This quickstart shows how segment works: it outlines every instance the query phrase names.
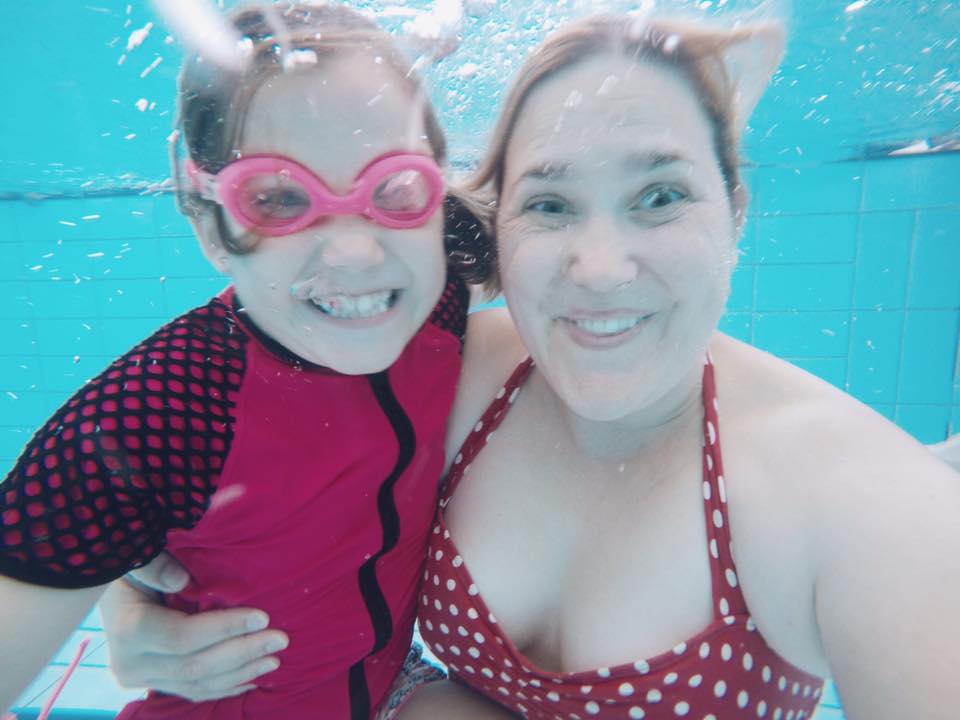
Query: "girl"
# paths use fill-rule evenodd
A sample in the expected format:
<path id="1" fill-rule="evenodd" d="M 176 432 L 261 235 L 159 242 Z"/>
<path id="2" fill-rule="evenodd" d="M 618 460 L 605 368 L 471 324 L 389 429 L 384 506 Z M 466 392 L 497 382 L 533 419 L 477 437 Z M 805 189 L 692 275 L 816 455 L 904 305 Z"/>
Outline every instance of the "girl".
<path id="1" fill-rule="evenodd" d="M 479 226 L 454 202 L 443 213 L 445 140 L 410 66 L 375 25 L 346 8 L 302 5 L 240 9 L 231 16 L 247 61 L 242 71 L 226 71 L 195 55 L 186 59 L 179 82 L 179 126 L 189 158 L 175 164 L 179 202 L 211 263 L 233 281 L 223 293 L 157 331 L 85 386 L 39 430 L 2 486 L 0 577 L 0 648 L 21 658 L 0 677 L 0 706 L 7 707 L 110 582 L 166 549 L 186 567 L 193 581 L 166 604 L 189 613 L 241 605 L 262 608 L 292 644 L 269 663 L 280 666 L 255 691 L 199 705 L 156 692 L 123 710 L 122 718 L 370 717 L 394 682 L 410 647 L 415 601 L 443 460 L 444 427 L 458 376 L 468 292 L 456 276 L 445 282 L 444 217 L 480 240 Z"/>

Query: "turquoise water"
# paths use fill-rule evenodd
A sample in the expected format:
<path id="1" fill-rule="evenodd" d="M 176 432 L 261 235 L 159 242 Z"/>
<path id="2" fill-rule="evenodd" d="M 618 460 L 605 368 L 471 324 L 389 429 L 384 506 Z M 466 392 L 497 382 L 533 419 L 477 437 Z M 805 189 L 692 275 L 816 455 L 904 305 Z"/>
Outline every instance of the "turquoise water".
<path id="1" fill-rule="evenodd" d="M 844 3 L 808 2 L 793 11 L 793 41 L 775 86 L 759 108 L 746 142 L 751 164 L 743 169 L 753 196 L 723 330 L 802 366 L 862 400 L 924 442 L 935 442 L 960 429 L 960 153 L 948 151 L 960 137 L 959 10 L 950 3 L 927 3 L 927 13 L 902 9 L 913 3 L 875 2 L 848 14 Z M 182 52 L 144 2 L 58 0 L 6 6 L 0 58 L 10 71 L 4 81 L 7 102 L 0 119 L 0 330 L 6 339 L 0 351 L 0 468 L 8 469 L 35 428 L 87 379 L 157 326 L 207 298 L 225 284 L 202 258 L 186 222 L 175 211 L 167 186 L 165 139 L 170 130 L 175 72 Z M 551 24 L 584 12 L 588 3 L 502 3 L 487 14 L 480 3 L 467 4 L 462 49 L 429 71 L 434 96 L 451 135 L 454 165 L 468 167 L 483 144 L 503 81 L 520 55 Z M 60 703 L 60 707 L 114 710 L 135 693 L 119 691 L 109 677 L 98 616 L 95 611 L 22 700 L 36 708 L 85 633 L 95 638 Z M 818 718 L 841 718 L 836 695 L 828 692 Z M 889 157 L 890 149 L 919 144 L 942 152 Z M 757 3 L 719 3 L 703 11 L 751 8 Z M 152 23 L 142 43 L 127 49 L 132 33 Z M 428 2 L 408 2 L 403 11 L 430 9 Z M 388 21 L 399 28 L 403 13 Z"/>

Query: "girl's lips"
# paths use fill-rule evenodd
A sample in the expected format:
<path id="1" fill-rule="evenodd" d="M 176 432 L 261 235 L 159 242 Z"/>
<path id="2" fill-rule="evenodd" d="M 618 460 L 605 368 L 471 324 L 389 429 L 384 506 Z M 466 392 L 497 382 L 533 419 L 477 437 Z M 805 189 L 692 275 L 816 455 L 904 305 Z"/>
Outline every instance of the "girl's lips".
<path id="1" fill-rule="evenodd" d="M 323 322 L 347 329 L 369 329 L 389 323 L 397 314 L 397 306 L 402 297 L 402 291 L 394 290 L 386 293 L 382 292 L 358 296 L 334 295 L 323 298 L 308 298 L 304 300 L 305 304 L 322 318 Z"/>

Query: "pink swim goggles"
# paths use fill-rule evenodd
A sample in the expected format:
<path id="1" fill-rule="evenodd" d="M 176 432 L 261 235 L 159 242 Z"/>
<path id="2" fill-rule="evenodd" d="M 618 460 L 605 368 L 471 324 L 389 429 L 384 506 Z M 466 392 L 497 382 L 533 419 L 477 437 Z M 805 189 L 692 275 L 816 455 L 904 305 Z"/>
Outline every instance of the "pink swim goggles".
<path id="1" fill-rule="evenodd" d="M 279 155 L 266 154 L 252 155 L 232 161 L 215 174 L 207 173 L 188 160 L 186 167 L 189 177 L 202 197 L 219 203 L 244 227 L 257 233 L 270 236 L 281 236 L 296 233 L 332 215 L 361 215 L 385 227 L 398 229 L 419 227 L 425 224 L 441 204 L 445 193 L 442 172 L 433 159 L 424 155 L 409 153 L 392 153 L 375 158 L 356 177 L 348 194 L 340 196 L 332 192 L 319 176 L 298 162 Z"/>

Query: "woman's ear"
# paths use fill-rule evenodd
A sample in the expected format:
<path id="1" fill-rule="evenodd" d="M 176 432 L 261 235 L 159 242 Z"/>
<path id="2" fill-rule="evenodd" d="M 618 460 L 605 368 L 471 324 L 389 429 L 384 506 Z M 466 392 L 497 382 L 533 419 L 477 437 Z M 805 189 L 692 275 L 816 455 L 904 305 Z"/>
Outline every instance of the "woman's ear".
<path id="1" fill-rule="evenodd" d="M 785 49 L 785 29 L 780 23 L 767 22 L 742 26 L 732 33 L 729 44 L 721 56 L 734 93 L 735 127 L 738 134 L 743 132 L 749 119 L 780 63 Z"/>
<path id="2" fill-rule="evenodd" d="M 230 267 L 229 263 L 230 255 L 221 239 L 218 226 L 214 212 L 207 212 L 194 213 L 189 219 L 199 243 L 201 250 L 206 258 L 217 271 L 225 275 L 230 275 Z"/>

